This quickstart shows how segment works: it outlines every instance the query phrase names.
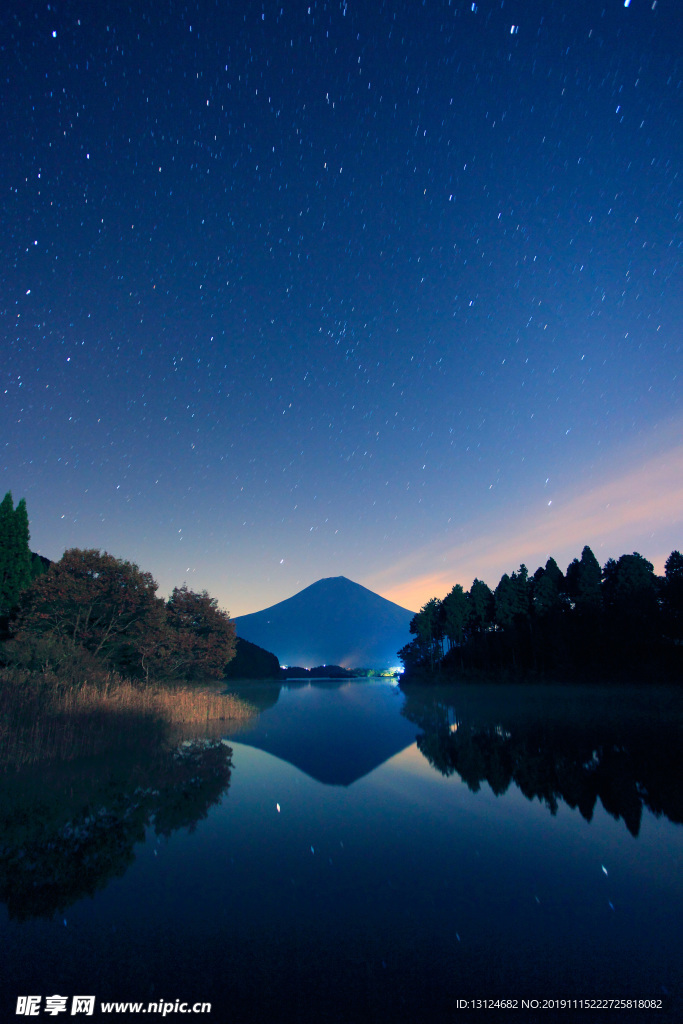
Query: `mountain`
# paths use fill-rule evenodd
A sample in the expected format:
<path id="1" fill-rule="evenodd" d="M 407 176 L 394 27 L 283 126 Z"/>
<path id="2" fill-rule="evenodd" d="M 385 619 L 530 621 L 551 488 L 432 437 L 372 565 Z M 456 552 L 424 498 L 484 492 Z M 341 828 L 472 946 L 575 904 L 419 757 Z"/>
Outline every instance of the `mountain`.
<path id="1" fill-rule="evenodd" d="M 259 612 L 236 617 L 234 621 L 238 636 L 277 654 L 281 664 L 308 667 L 324 664 L 337 664 L 348 668 L 365 667 L 380 669 L 398 664 L 397 651 L 410 641 L 409 625 L 414 613 L 388 600 L 343 576 L 320 580 L 291 597 Z"/>

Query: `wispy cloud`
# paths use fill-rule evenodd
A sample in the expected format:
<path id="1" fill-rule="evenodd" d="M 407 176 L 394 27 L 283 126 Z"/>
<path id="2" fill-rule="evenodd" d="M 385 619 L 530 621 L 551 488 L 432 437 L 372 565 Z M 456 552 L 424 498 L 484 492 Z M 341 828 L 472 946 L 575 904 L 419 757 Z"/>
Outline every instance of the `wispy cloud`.
<path id="1" fill-rule="evenodd" d="M 552 554 L 563 569 L 589 543 L 600 561 L 635 549 L 655 563 L 656 571 L 662 572 L 664 560 L 673 548 L 683 544 L 683 445 L 678 444 L 605 481 L 572 495 L 559 496 L 547 505 L 531 512 L 510 511 L 510 515 L 495 528 L 482 531 L 473 526 L 468 540 L 445 550 L 436 543 L 424 546 L 385 572 L 375 576 L 367 585 L 400 604 L 416 610 L 432 596 L 442 596 L 457 582 L 468 588 L 476 575 L 495 587 L 503 572 L 510 572 L 524 561 L 532 572 Z"/>

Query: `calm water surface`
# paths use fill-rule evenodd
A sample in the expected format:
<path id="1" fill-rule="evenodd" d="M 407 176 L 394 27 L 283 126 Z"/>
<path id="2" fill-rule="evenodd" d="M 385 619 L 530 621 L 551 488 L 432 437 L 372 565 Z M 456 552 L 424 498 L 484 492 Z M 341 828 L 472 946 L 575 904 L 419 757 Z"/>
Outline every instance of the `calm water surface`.
<path id="1" fill-rule="evenodd" d="M 669 689 L 474 686 L 402 691 L 386 682 L 244 685 L 241 691 L 261 709 L 259 716 L 228 736 L 233 764 L 224 745 L 189 754 L 189 763 L 129 789 L 103 765 L 77 766 L 32 780 L 4 778 L 0 882 L 0 1020 L 14 1020 L 18 995 L 94 994 L 98 1001 L 211 1001 L 216 1021 L 457 1021 L 500 1019 L 497 1012 L 458 1008 L 457 999 L 517 999 L 516 1020 L 683 1020 L 683 804 L 680 695 Z M 536 1012 L 521 1007 L 521 1000 L 563 999 L 663 999 L 663 1010 Z M 118 1019 L 149 1019 L 150 1014 L 126 1013 Z"/>

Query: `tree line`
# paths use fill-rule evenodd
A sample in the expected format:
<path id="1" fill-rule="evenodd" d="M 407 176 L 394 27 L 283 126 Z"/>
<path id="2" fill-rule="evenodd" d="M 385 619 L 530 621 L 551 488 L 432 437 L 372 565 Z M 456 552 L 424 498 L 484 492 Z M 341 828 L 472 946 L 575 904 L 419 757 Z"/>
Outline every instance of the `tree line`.
<path id="1" fill-rule="evenodd" d="M 224 676 L 225 668 L 235 654 L 235 626 L 229 616 L 206 591 L 197 593 L 184 586 L 175 588 L 167 601 L 157 595 L 158 583 L 135 564 L 94 549 L 69 549 L 58 562 L 50 563 L 30 553 L 28 519 L 24 499 L 15 508 L 9 491 L 0 507 L 0 604 L 5 640 L 1 656 L 5 662 L 34 671 L 50 672 L 72 678 L 102 667 L 137 678 L 172 678 L 189 680 Z"/>
<path id="2" fill-rule="evenodd" d="M 669 672 L 681 665 L 683 646 L 683 554 L 674 550 L 666 561 L 664 578 L 655 575 L 653 565 L 637 552 L 609 560 L 602 568 L 588 545 L 584 547 L 580 558 L 573 559 L 564 575 L 552 556 L 531 577 L 524 563 L 510 575 L 504 573 L 494 591 L 477 578 L 467 592 L 457 583 L 443 599 L 431 598 L 412 619 L 409 629 L 415 638 L 398 653 L 408 673 L 459 675 L 470 672 L 520 675 L 539 674 L 633 672 L 647 664 Z"/>

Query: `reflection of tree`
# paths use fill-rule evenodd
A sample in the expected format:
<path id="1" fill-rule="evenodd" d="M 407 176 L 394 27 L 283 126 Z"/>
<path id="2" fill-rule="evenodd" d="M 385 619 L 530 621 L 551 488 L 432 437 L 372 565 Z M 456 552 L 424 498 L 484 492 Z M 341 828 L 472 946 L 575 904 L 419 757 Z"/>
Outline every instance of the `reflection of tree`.
<path id="1" fill-rule="evenodd" d="M 407 699 L 402 713 L 424 730 L 417 740 L 418 748 L 434 768 L 446 776 L 457 774 L 475 794 L 486 781 L 495 795 L 502 795 L 513 782 L 530 801 L 537 798 L 555 815 L 560 799 L 590 822 L 598 798 L 609 815 L 623 820 L 634 837 L 638 835 L 644 807 L 677 823 L 683 823 L 683 766 L 679 758 L 680 730 L 677 721 L 649 721 L 636 717 L 620 722 L 617 715 L 606 718 L 591 714 L 588 705 L 583 716 L 544 715 L 537 690 L 534 696 L 536 713 L 523 714 L 524 710 L 476 701 L 476 687 L 467 688 L 467 702 L 462 700 L 462 687 L 448 697 L 446 688 L 404 687 Z M 454 703 L 467 703 L 469 713 L 456 723 Z"/>
<path id="2" fill-rule="evenodd" d="M 38 916 L 50 917 L 83 897 L 105 887 L 112 878 L 123 875 L 134 859 L 134 843 L 144 841 L 146 827 L 152 826 L 156 835 L 168 836 L 181 827 L 193 828 L 227 789 L 230 780 L 231 750 L 222 740 L 194 740 L 158 749 L 125 773 L 108 761 L 72 763 L 38 778 L 27 773 L 4 786 L 0 806 L 0 898 L 7 904 L 10 916 L 20 920 Z"/>

